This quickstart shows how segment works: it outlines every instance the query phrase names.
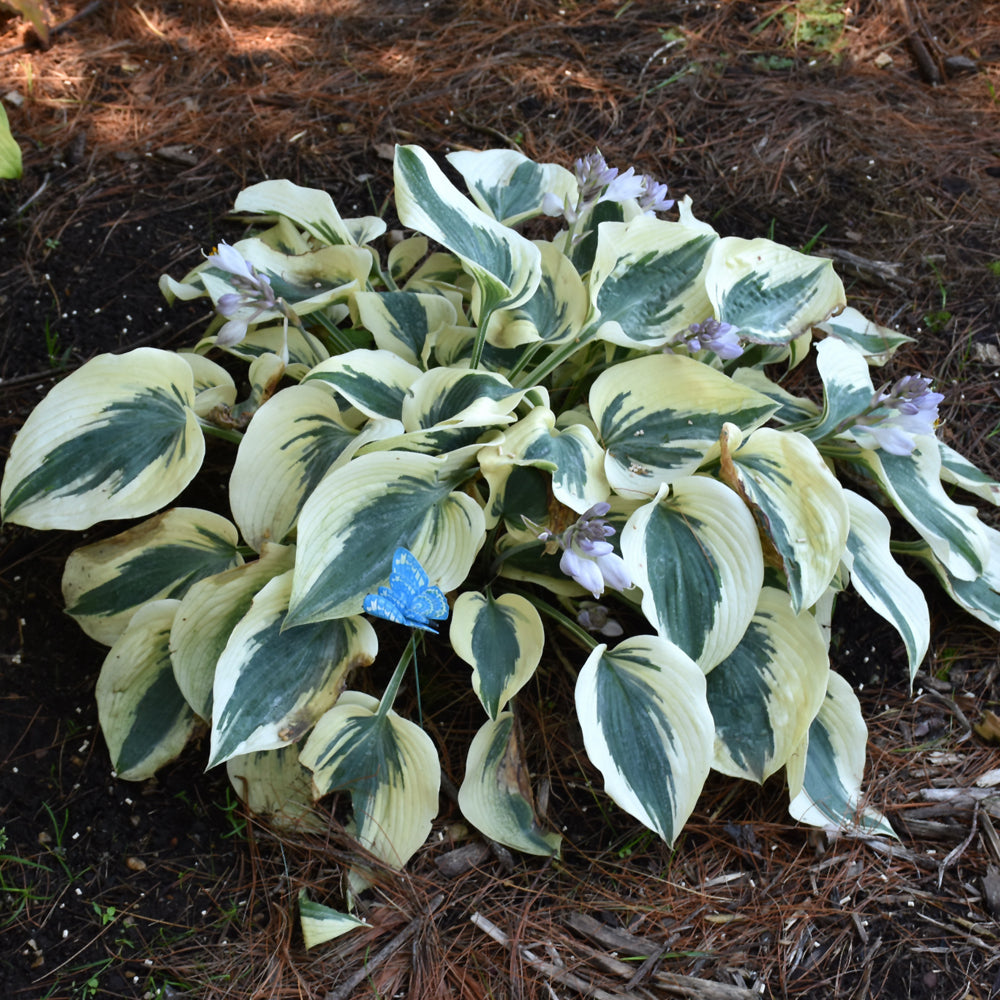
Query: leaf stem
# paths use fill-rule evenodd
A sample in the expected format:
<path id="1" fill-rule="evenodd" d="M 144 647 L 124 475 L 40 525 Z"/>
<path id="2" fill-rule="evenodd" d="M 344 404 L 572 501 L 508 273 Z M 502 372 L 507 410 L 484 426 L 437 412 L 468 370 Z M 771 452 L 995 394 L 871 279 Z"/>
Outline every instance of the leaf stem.
<path id="1" fill-rule="evenodd" d="M 542 380 L 581 348 L 591 341 L 595 337 L 600 324 L 595 322 L 582 331 L 576 339 L 561 346 L 555 350 L 524 378 L 510 379 L 515 388 L 525 388 L 531 385 L 541 384 Z"/>
<path id="2" fill-rule="evenodd" d="M 199 418 L 199 424 L 204 432 L 213 436 L 238 444 L 243 440 L 243 434 L 237 430 L 221 427 L 202 418 Z"/>
<path id="3" fill-rule="evenodd" d="M 416 654 L 416 637 L 412 632 L 410 641 L 406 646 L 401 656 L 398 664 L 386 688 L 378 707 L 376 716 L 384 718 L 390 710 L 398 692 L 404 674 L 407 667 Z M 418 706 L 419 704 L 419 691 L 418 693 Z"/>
<path id="4" fill-rule="evenodd" d="M 593 650 L 598 644 L 592 636 L 576 622 L 530 591 L 523 591 L 519 588 L 511 588 L 509 592 L 521 596 L 531 603 L 539 612 L 550 618 L 565 629 L 584 648 L 589 651 Z"/>
<path id="5" fill-rule="evenodd" d="M 311 317 L 316 319 L 323 328 L 327 335 L 329 342 L 336 348 L 339 353 L 347 353 L 352 350 L 354 350 L 356 345 L 351 344 L 348 340 L 344 338 L 342 333 L 336 325 L 324 314 L 321 309 L 311 314 Z"/>

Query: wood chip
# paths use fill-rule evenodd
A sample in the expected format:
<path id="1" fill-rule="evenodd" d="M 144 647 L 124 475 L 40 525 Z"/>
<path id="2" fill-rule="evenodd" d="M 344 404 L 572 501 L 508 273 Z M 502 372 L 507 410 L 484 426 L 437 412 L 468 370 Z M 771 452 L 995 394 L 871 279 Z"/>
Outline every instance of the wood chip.
<path id="1" fill-rule="evenodd" d="M 159 159 L 184 166 L 195 166 L 200 162 L 200 158 L 188 148 L 180 145 L 163 146 L 155 152 L 155 156 Z"/>
<path id="2" fill-rule="evenodd" d="M 476 868 L 486 859 L 490 852 L 489 846 L 481 841 L 475 841 L 455 849 L 435 859 L 435 864 L 440 872 L 446 877 L 455 878 Z"/>

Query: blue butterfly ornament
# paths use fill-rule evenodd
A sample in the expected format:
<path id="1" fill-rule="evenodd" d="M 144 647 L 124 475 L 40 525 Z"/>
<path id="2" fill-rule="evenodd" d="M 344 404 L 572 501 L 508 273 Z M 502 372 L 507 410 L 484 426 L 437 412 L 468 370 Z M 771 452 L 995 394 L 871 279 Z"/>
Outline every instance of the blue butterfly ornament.
<path id="1" fill-rule="evenodd" d="M 387 620 L 432 632 L 437 634 L 437 630 L 429 624 L 429 620 L 442 620 L 448 617 L 449 607 L 444 594 L 437 586 L 431 586 L 427 574 L 415 556 L 407 549 L 400 547 L 395 550 L 388 587 L 379 587 L 377 593 L 368 595 L 364 598 L 363 607 L 365 612 Z"/>

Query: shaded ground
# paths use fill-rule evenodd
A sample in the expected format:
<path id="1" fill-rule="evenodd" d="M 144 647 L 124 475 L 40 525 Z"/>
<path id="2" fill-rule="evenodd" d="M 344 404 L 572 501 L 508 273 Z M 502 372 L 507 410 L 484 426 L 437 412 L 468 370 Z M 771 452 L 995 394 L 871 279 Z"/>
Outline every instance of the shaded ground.
<path id="1" fill-rule="evenodd" d="M 345 214 L 379 211 L 391 189 L 391 144 L 417 141 L 438 156 L 451 149 L 515 145 L 537 159 L 569 163 L 598 144 L 610 162 L 658 175 L 725 235 L 766 236 L 836 257 L 853 302 L 876 319 L 922 338 L 898 363 L 951 385 L 943 437 L 998 477 L 993 435 L 1000 422 L 995 381 L 1000 360 L 1000 145 L 995 128 L 1000 69 L 1000 3 L 859 2 L 845 27 L 817 17 L 836 4 L 549 2 L 291 0 L 84 4 L 50 3 L 54 23 L 84 11 L 45 52 L 23 42 L 20 22 L 0 23 L 0 76 L 13 129 L 25 150 L 25 180 L 0 189 L 0 370 L 5 440 L 59 373 L 100 351 L 192 342 L 203 317 L 197 308 L 166 310 L 155 284 L 162 270 L 180 277 L 219 237 L 237 238 L 240 225 L 223 218 L 240 186 L 275 175 L 329 190 Z M 203 775 L 198 751 L 145 786 L 115 781 L 97 728 L 92 688 L 104 653 L 61 614 L 60 566 L 79 538 L 6 528 L 0 534 L 0 829 L 0 994 L 28 998 L 139 997 L 189 988 L 196 997 L 395 996 L 573 996 L 585 981 L 615 996 L 693 995 L 663 975 L 691 975 L 766 996 L 984 998 L 1000 994 L 996 916 L 983 881 L 1000 858 L 988 790 L 955 792 L 989 779 L 998 755 L 970 729 L 997 700 L 996 636 L 941 604 L 919 694 L 910 700 L 893 637 L 848 606 L 837 638 L 836 663 L 862 690 L 871 729 L 870 795 L 903 835 L 896 856 L 844 839 L 829 843 L 788 821 L 781 781 L 759 790 L 714 780 L 673 853 L 609 805 L 566 720 L 570 682 L 556 669 L 540 676 L 538 702 L 557 709 L 525 721 L 536 771 L 551 776 L 549 814 L 567 824 L 568 847 L 561 864 L 478 853 L 470 870 L 448 875 L 436 863 L 464 841 L 455 809 L 443 812 L 431 842 L 403 876 L 387 877 L 368 914 L 372 930 L 306 957 L 290 914 L 300 886 L 335 906 L 343 838 L 278 844 L 244 820 L 221 775 Z M 445 748 L 462 730 L 446 668 L 424 707 Z M 410 934 L 370 976 L 345 984 L 402 931 Z M 445 773 L 457 780 L 462 763 L 444 758 Z M 661 951 L 655 963 L 614 961 Z"/>

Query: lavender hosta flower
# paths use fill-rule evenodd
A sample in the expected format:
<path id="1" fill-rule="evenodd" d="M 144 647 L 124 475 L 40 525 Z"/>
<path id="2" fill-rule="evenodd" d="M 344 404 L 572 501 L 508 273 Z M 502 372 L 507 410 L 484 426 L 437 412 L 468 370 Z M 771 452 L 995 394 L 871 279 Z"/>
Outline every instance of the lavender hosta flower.
<path id="1" fill-rule="evenodd" d="M 577 618 L 577 622 L 589 631 L 611 638 L 615 638 L 623 635 L 623 628 L 618 622 L 610 617 L 608 608 L 603 605 L 593 602 L 585 601 L 580 603 L 580 608 Z"/>
<path id="2" fill-rule="evenodd" d="M 212 255 L 207 258 L 210 263 L 241 281 L 248 281 L 253 283 L 259 276 L 252 264 L 244 258 L 235 248 L 224 241 L 220 241 Z"/>
<path id="3" fill-rule="evenodd" d="M 575 205 L 568 204 L 551 192 L 543 197 L 542 211 L 548 216 L 565 218 L 570 225 L 574 225 L 585 212 L 599 202 L 616 202 L 637 201 L 642 212 L 646 214 L 667 210 L 674 206 L 674 200 L 666 198 L 667 185 L 658 183 L 647 175 L 637 174 L 633 166 L 622 173 L 617 168 L 609 166 L 601 153 L 597 151 L 575 161 L 574 170 L 579 192 Z"/>
<path id="4" fill-rule="evenodd" d="M 561 571 L 592 593 L 595 598 L 600 597 L 607 585 L 618 590 L 625 590 L 632 586 L 631 578 L 622 558 L 614 553 L 612 545 L 605 540 L 616 532 L 603 519 L 610 509 L 610 504 L 602 502 L 592 506 L 559 536 L 545 530 L 538 535 L 541 540 L 554 540 L 563 550 L 560 565 Z"/>
<path id="5" fill-rule="evenodd" d="M 729 360 L 742 356 L 743 348 L 739 341 L 737 326 L 711 318 L 709 318 L 700 323 L 689 326 L 687 334 L 683 335 L 683 339 L 690 351 L 711 350 L 722 360 Z"/>
<path id="6" fill-rule="evenodd" d="M 239 291 L 222 294 L 216 303 L 216 309 L 227 321 L 216 334 L 216 343 L 222 346 L 230 346 L 243 340 L 246 336 L 250 325 L 255 322 L 267 311 L 276 310 L 284 314 L 287 310 L 274 292 L 268 277 L 262 274 L 233 247 L 221 241 L 214 253 L 207 258 L 207 262 L 228 274 L 232 285 Z"/>
<path id="7" fill-rule="evenodd" d="M 600 192 L 615 180 L 619 173 L 618 168 L 610 167 L 599 150 L 575 161 L 574 171 L 580 191 L 581 200 L 588 200 Z"/>
<path id="8" fill-rule="evenodd" d="M 850 431 L 861 444 L 869 444 L 872 438 L 878 447 L 894 455 L 910 455 L 914 449 L 916 436 L 933 435 L 938 421 L 938 407 L 945 395 L 931 390 L 931 379 L 918 375 L 910 375 L 898 379 L 887 392 L 884 388 L 875 393 L 868 412 L 858 417 Z"/>
<path id="9" fill-rule="evenodd" d="M 642 190 L 638 198 L 639 207 L 646 215 L 661 211 L 666 211 L 674 206 L 675 200 L 666 198 L 668 186 L 657 182 L 647 175 L 643 175 L 642 179 L 643 183 Z"/>
<path id="10" fill-rule="evenodd" d="M 608 184 L 598 200 L 603 201 L 623 202 L 627 200 L 637 200 L 642 195 L 646 179 L 644 175 L 636 174 L 634 167 L 629 167 L 625 172 L 618 175 Z"/>

